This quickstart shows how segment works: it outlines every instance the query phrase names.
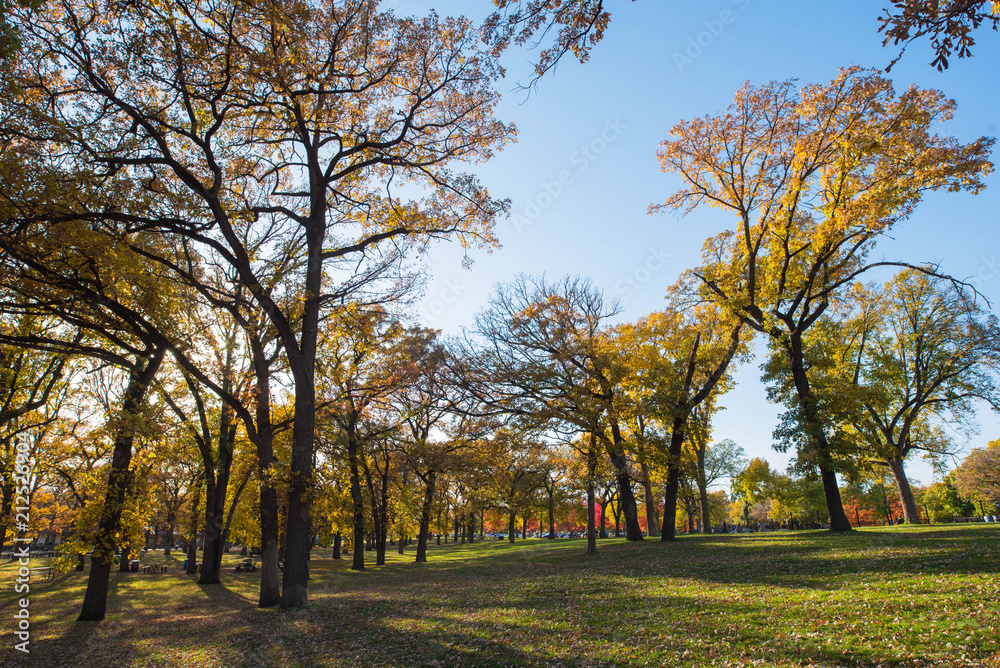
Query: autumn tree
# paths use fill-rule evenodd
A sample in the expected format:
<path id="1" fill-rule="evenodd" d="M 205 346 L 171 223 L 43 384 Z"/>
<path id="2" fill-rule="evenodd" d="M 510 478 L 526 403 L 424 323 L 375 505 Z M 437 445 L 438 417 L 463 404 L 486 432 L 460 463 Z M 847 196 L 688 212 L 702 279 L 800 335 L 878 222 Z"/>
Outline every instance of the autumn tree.
<path id="1" fill-rule="evenodd" d="M 386 438 L 400 427 L 402 416 L 395 412 L 392 402 L 393 395 L 414 378 L 413 367 L 407 364 L 403 340 L 407 331 L 398 320 L 382 306 L 357 305 L 343 311 L 339 318 L 330 320 L 323 334 L 323 346 L 319 361 L 318 387 L 325 406 L 321 415 L 336 431 L 324 437 L 332 445 L 338 444 L 350 471 L 350 487 L 354 508 L 354 544 L 359 545 L 364 541 L 366 520 L 363 481 L 369 489 L 371 502 L 377 504 L 378 511 L 373 514 L 376 535 L 381 548 L 380 559 L 384 561 L 384 544 L 386 539 L 389 485 L 390 443 Z M 352 568 L 364 570 L 364 552 L 355 549 Z M 368 452 L 368 442 L 383 444 L 380 452 Z M 372 470 L 368 457 L 374 458 L 371 465 L 378 465 L 378 471 Z M 383 482 L 376 486 L 376 478 Z"/>
<path id="2" fill-rule="evenodd" d="M 972 450 L 955 472 L 955 485 L 959 492 L 968 498 L 978 498 L 1000 503 L 1000 438 L 989 443 L 986 448 L 979 448 Z"/>
<path id="3" fill-rule="evenodd" d="M 748 463 L 746 467 L 731 478 L 730 485 L 733 501 L 742 501 L 744 519 L 749 518 L 749 510 L 753 507 L 764 503 L 779 494 L 783 476 L 771 469 L 769 462 L 760 458 L 755 458 Z"/>
<path id="4" fill-rule="evenodd" d="M 743 469 L 746 461 L 744 449 L 729 438 L 715 443 L 709 443 L 706 437 L 699 435 L 690 441 L 694 464 L 694 479 L 698 492 L 702 526 L 702 532 L 710 533 L 713 525 L 711 518 L 711 502 L 709 489 L 716 483 L 725 478 L 731 479 Z"/>
<path id="5" fill-rule="evenodd" d="M 309 506 L 315 423 L 315 369 L 320 313 L 387 266 L 396 266 L 403 253 L 433 238 L 458 238 L 466 245 L 493 245 L 493 218 L 504 209 L 471 175 L 450 170 L 453 161 L 484 159 L 513 136 L 513 128 L 492 119 L 497 96 L 492 84 L 501 73 L 493 57 L 478 50 L 472 28 L 464 19 L 398 18 L 369 1 L 347 0 L 323 4 L 275 3 L 263 7 L 242 2 L 120 5 L 67 3 L 15 18 L 32 61 L 46 66 L 18 71 L 25 108 L 56 115 L 68 126 L 66 154 L 90 168 L 129 181 L 138 197 L 121 201 L 114 210 L 84 208 L 75 215 L 101 225 L 111 216 L 131 230 L 153 230 L 176 239 L 189 253 L 210 256 L 231 269 L 276 329 L 294 383 L 296 403 L 282 606 L 301 606 L 306 600 Z M 294 308 L 268 289 L 270 271 L 289 253 L 298 258 Z M 277 239 L 266 256 L 247 253 L 247 243 L 265 236 Z M 148 252 L 147 261 L 177 268 L 163 253 Z"/>
<path id="6" fill-rule="evenodd" d="M 941 189 L 979 191 L 992 167 L 987 158 L 993 141 L 984 137 L 967 145 L 931 133 L 931 123 L 950 118 L 955 105 L 937 92 L 914 87 L 897 96 L 890 81 L 876 73 L 850 67 L 828 85 L 808 85 L 798 91 L 791 81 L 756 88 L 745 84 L 725 114 L 678 123 L 659 151 L 663 171 L 679 173 L 685 185 L 663 205 L 652 208 L 689 212 L 706 203 L 732 213 L 735 226 L 705 242 L 702 265 L 686 273 L 686 279 L 700 285 L 702 294 L 762 334 L 786 357 L 808 443 L 800 455 L 818 468 L 826 491 L 832 531 L 851 530 L 840 500 L 835 461 L 804 360 L 804 336 L 845 288 L 873 266 L 892 263 L 872 263 L 867 258 L 879 237 L 910 215 L 925 192 Z"/>
<path id="7" fill-rule="evenodd" d="M 667 310 L 644 317 L 635 324 L 620 327 L 617 343 L 628 368 L 634 408 L 659 420 L 669 434 L 669 440 L 657 441 L 664 448 L 660 453 L 666 472 L 661 540 L 672 540 L 675 536 L 677 499 L 680 487 L 683 448 L 690 431 L 695 427 L 692 416 L 696 409 L 702 411 L 705 423 L 713 409 L 715 397 L 729 386 L 729 365 L 741 350 L 741 322 L 727 317 L 725 313 L 709 304 L 700 304 L 685 309 L 675 294 L 676 304 Z"/>
<path id="8" fill-rule="evenodd" d="M 607 322 L 617 311 L 616 304 L 606 304 L 602 294 L 582 279 L 566 277 L 556 282 L 519 276 L 512 284 L 500 287 L 487 308 L 477 316 L 475 331 L 479 342 L 467 337 L 456 356 L 456 375 L 479 404 L 515 415 L 564 433 L 590 433 L 614 465 L 629 540 L 642 540 L 627 450 L 619 414 L 622 409 L 621 384 L 625 371 L 607 330 Z"/>
<path id="9" fill-rule="evenodd" d="M 565 497 L 566 493 L 565 484 L 572 466 L 571 456 L 564 450 L 551 448 L 543 455 L 540 465 L 540 472 L 539 483 L 545 495 L 549 529 L 546 537 L 553 540 L 556 536 L 555 527 L 556 507 Z"/>
<path id="10" fill-rule="evenodd" d="M 8 525 L 11 520 L 15 494 L 14 475 L 17 442 L 22 434 L 50 425 L 57 419 L 59 408 L 66 401 L 68 386 L 64 377 L 70 358 L 66 353 L 51 354 L 29 348 L 0 344 L 0 551 L 6 541 Z M 23 317 L 16 320 L 0 318 L 0 328 L 18 337 L 28 335 L 34 330 L 58 326 L 58 320 L 47 324 L 32 317 Z"/>
<path id="11" fill-rule="evenodd" d="M 415 327 L 408 330 L 402 340 L 402 362 L 410 368 L 407 374 L 408 382 L 401 383 L 393 393 L 392 400 L 401 415 L 401 436 L 399 446 L 406 459 L 408 468 L 424 485 L 423 499 L 420 510 L 416 563 L 425 562 L 427 546 L 432 520 L 431 515 L 437 491 L 437 477 L 461 462 L 460 450 L 469 446 L 469 441 L 482 435 L 469 411 L 464 409 L 465 399 L 460 389 L 450 380 L 447 363 L 447 350 L 436 330 Z"/>
<path id="12" fill-rule="evenodd" d="M 819 393 L 833 395 L 820 400 L 831 405 L 831 420 L 842 420 L 836 438 L 848 440 L 862 459 L 889 471 L 895 481 L 906 522 L 920 522 L 915 500 L 904 470 L 904 461 L 915 451 L 942 460 L 955 450 L 943 427 L 968 428 L 978 400 L 998 406 L 996 373 L 1000 366 L 1000 333 L 995 318 L 983 310 L 969 293 L 956 288 L 954 283 L 911 270 L 902 271 L 883 288 L 856 285 L 848 300 L 851 316 L 815 327 L 819 340 L 809 346 L 817 355 L 806 355 L 816 371 Z"/>

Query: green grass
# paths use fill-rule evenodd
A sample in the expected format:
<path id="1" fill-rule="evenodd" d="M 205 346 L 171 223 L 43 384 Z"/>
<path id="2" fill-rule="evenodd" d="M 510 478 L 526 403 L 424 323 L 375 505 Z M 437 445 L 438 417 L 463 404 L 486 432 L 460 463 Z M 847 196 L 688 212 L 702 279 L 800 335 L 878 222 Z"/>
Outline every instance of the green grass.
<path id="1" fill-rule="evenodd" d="M 232 573 L 238 554 L 226 555 L 223 586 L 199 587 L 194 578 L 175 570 L 165 575 L 113 574 L 107 619 L 100 623 L 75 623 L 86 581 L 83 573 L 59 574 L 53 583 L 35 583 L 31 593 L 31 662 L 13 655 L 13 567 L 5 561 L 0 576 L 6 584 L 0 612 L 3 665 L 83 666 L 597 666 L 1000 666 L 1000 525 L 872 528 L 841 536 L 820 532 L 681 537 L 676 543 L 600 541 L 598 557 L 586 557 L 582 540 L 491 542 L 431 548 L 429 564 L 412 564 L 412 547 L 403 558 L 390 551 L 388 566 L 351 573 L 347 561 L 313 560 L 309 607 L 288 612 L 256 609 L 258 576 Z M 179 569 L 182 554 L 172 559 Z"/>

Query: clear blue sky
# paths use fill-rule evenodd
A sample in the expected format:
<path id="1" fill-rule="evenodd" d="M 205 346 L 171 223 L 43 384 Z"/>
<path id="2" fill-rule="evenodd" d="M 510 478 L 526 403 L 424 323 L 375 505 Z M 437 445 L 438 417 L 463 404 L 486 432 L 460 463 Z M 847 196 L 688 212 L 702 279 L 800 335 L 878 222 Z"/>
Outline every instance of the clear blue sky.
<path id="1" fill-rule="evenodd" d="M 707 209 L 683 218 L 646 215 L 648 205 L 661 202 L 679 186 L 677 180 L 661 172 L 654 152 L 675 122 L 723 110 L 745 80 L 757 84 L 797 77 L 802 83 L 830 81 L 843 66 L 884 67 L 898 52 L 882 47 L 876 19 L 882 3 L 856 1 L 833 3 L 748 0 L 718 0 L 695 2 L 611 0 L 612 25 L 585 66 L 568 59 L 527 98 L 521 93 L 506 94 L 497 117 L 518 124 L 519 141 L 486 165 L 474 168 L 494 195 L 512 199 L 514 218 L 497 223 L 502 248 L 491 255 L 476 252 L 472 270 L 462 270 L 460 248 L 445 244 L 431 249 L 427 259 L 433 277 L 418 310 L 422 322 L 451 334 L 470 324 L 498 282 L 506 282 L 519 272 L 557 277 L 567 273 L 585 275 L 624 307 L 623 319 L 632 320 L 661 307 L 665 288 L 686 268 L 698 263 L 702 241 L 730 224 L 722 212 Z M 996 227 L 1000 202 L 1000 177 L 994 174 L 983 194 L 933 194 L 879 246 L 877 255 L 914 262 L 937 261 L 945 271 L 963 278 L 981 275 L 978 287 L 1000 309 L 1000 236 Z M 972 59 L 953 60 L 949 70 L 941 74 L 927 64 L 933 57 L 928 43 L 914 44 L 890 75 L 900 91 L 912 84 L 939 89 L 959 103 L 955 119 L 938 130 L 968 142 L 982 135 L 997 136 L 1000 123 L 1000 81 L 995 66 L 1000 60 L 1000 34 L 982 30 Z M 768 404 L 760 377 L 759 358 L 737 371 L 738 386 L 720 401 L 727 408 L 716 417 L 713 439 L 733 438 L 752 456 L 762 456 L 782 470 L 788 459 L 771 448 L 779 407 Z M 430 6 L 447 15 L 463 13 L 477 20 L 489 9 L 489 2 L 398 0 L 399 13 L 422 13 Z M 532 53 L 521 49 L 507 57 L 508 79 L 500 88 L 505 92 L 529 78 Z M 1000 419 L 985 409 L 980 412 L 981 434 L 969 443 L 972 448 L 1000 436 Z M 912 480 L 931 483 L 931 470 L 918 460 L 907 465 Z M 699 37 L 703 47 L 687 50 Z"/>

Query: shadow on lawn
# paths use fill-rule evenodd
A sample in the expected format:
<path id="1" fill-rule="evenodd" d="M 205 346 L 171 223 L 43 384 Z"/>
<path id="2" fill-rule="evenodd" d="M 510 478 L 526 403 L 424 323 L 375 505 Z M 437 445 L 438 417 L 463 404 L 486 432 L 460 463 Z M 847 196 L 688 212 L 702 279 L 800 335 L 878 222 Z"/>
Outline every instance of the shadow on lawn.
<path id="1" fill-rule="evenodd" d="M 2 665 L 119 666 L 165 664 L 247 666 L 565 666 L 634 665 L 651 658 L 660 665 L 694 665 L 682 658 L 687 650 L 698 662 L 739 657 L 725 643 L 734 643 L 763 665 L 809 663 L 820 666 L 901 665 L 897 655 L 855 642 L 849 651 L 790 633 L 774 620 L 773 602 L 754 597 L 738 603 L 673 593 L 676 589 L 630 593 L 624 589 L 629 578 L 676 578 L 724 585 L 743 584 L 808 589 L 822 586 L 830 575 L 944 572 L 996 573 L 999 532 L 980 530 L 864 531 L 843 536 L 824 532 L 686 537 L 672 543 L 602 541 L 597 559 L 584 556 L 584 541 L 491 543 L 432 550 L 426 565 L 400 560 L 358 574 L 347 570 L 348 562 L 316 561 L 308 608 L 291 611 L 257 610 L 255 582 L 226 574 L 222 586 L 200 586 L 188 575 L 113 577 L 108 620 L 100 624 L 58 623 L 53 635 L 32 643 L 32 658 L 45 660 L 42 664 L 6 663 Z M 867 631 L 858 637 L 878 638 Z"/>
<path id="2" fill-rule="evenodd" d="M 665 543 L 654 538 L 631 544 L 620 540 L 599 541 L 597 557 L 584 555 L 584 540 L 526 541 L 510 545 L 501 541 L 451 547 L 441 552 L 429 551 L 429 563 L 419 564 L 399 562 L 369 569 L 409 585 L 438 580 L 442 577 L 496 577 L 537 580 L 551 574 L 598 570 L 619 575 L 681 577 L 723 584 L 763 584 L 801 588 L 823 587 L 832 577 L 862 573 L 922 575 L 936 573 L 997 573 L 1000 531 L 915 530 L 902 528 L 834 534 L 827 531 L 689 536 Z"/>

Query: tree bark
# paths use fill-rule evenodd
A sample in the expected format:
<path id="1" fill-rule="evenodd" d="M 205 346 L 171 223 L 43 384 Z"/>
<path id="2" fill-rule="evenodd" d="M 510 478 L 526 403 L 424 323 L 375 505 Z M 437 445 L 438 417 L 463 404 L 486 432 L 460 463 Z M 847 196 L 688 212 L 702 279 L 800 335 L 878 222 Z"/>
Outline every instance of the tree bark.
<path id="1" fill-rule="evenodd" d="M 338 560 L 342 558 L 342 538 L 341 533 L 337 532 L 334 537 L 333 547 L 332 558 Z"/>
<path id="2" fill-rule="evenodd" d="M 0 555 L 2 555 L 8 529 L 8 522 L 12 515 L 14 492 L 14 487 L 13 478 L 9 472 L 4 472 L 4 483 L 2 487 L 2 504 L 0 504 Z M 13 463 L 14 459 L 12 454 L 10 461 Z"/>
<path id="3" fill-rule="evenodd" d="M 789 359 L 793 380 L 805 420 L 805 426 L 811 433 L 811 439 L 824 489 L 824 493 L 830 517 L 830 531 L 845 532 L 853 530 L 844 510 L 835 471 L 833 470 L 829 447 L 824 427 L 817 414 L 816 398 L 812 392 L 806 373 L 800 333 L 794 333 L 790 335 L 786 349 Z"/>
<path id="4" fill-rule="evenodd" d="M 554 522 L 555 503 L 554 502 L 554 493 L 550 493 L 549 496 L 548 510 L 549 528 L 549 532 L 548 539 L 555 539 Z"/>
<path id="5" fill-rule="evenodd" d="M 588 476 L 587 483 L 588 516 L 587 535 L 587 549 L 586 554 L 591 555 L 597 555 L 596 510 L 595 480 L 597 465 L 596 436 L 592 431 L 590 440 L 591 440 L 587 455 Z"/>
<path id="6" fill-rule="evenodd" d="M 115 535 L 118 529 L 129 481 L 129 468 L 131 461 L 136 419 L 139 414 L 148 386 L 153 380 L 164 357 L 165 349 L 155 349 L 149 358 L 137 363 L 129 372 L 130 379 L 123 398 L 121 416 L 115 428 L 115 438 L 109 478 L 95 542 L 86 592 L 78 621 L 99 621 L 105 619 L 109 578 L 115 542 Z"/>
<path id="7" fill-rule="evenodd" d="M 900 497 L 905 522 L 911 524 L 919 524 L 920 520 L 914 497 L 904 470 L 904 463 L 901 457 L 895 457 L 888 462 L 892 471 Z"/>
<path id="8" fill-rule="evenodd" d="M 611 427 L 613 448 L 609 449 L 609 455 L 616 472 L 616 479 L 618 487 L 619 502 L 624 516 L 626 536 L 627 541 L 643 541 L 643 535 L 638 519 L 638 513 L 637 502 L 631 486 L 631 480 L 628 469 L 628 461 L 624 452 L 624 443 L 617 422 L 612 420 Z"/>
<path id="9" fill-rule="evenodd" d="M 123 545 L 121 548 L 121 554 L 119 562 L 119 572 L 125 573 L 129 573 L 129 557 L 130 555 L 126 546 Z"/>
<path id="10" fill-rule="evenodd" d="M 430 471 L 426 474 L 425 483 L 425 493 L 421 513 L 420 525 L 418 539 L 417 550 L 415 560 L 418 563 L 423 563 L 427 561 L 427 547 L 431 517 L 432 506 L 434 498 L 436 482 L 436 471 Z"/>
<path id="11" fill-rule="evenodd" d="M 269 608 L 279 605 L 281 599 L 279 561 L 279 522 L 278 495 L 270 475 L 270 468 L 274 462 L 273 445 L 273 433 L 270 398 L 270 385 L 271 373 L 267 355 L 259 336 L 254 332 L 249 336 L 257 385 L 255 407 L 256 434 L 255 443 L 257 454 L 260 486 L 259 491 L 259 510 L 261 529 L 261 576 L 258 607 Z"/>
<path id="12" fill-rule="evenodd" d="M 201 500 L 201 476 L 198 476 L 195 481 L 196 489 L 190 519 L 190 537 L 187 543 L 187 556 L 188 564 L 186 574 L 197 574 L 197 542 L 198 526 L 199 508 Z"/>
<path id="13" fill-rule="evenodd" d="M 668 454 L 667 480 L 664 493 L 664 514 L 661 529 L 661 541 L 670 541 L 676 539 L 676 516 L 680 477 L 680 460 L 685 434 L 684 428 L 686 421 L 685 417 L 678 416 L 673 420 L 671 437 Z"/>
<path id="14" fill-rule="evenodd" d="M 226 499 L 232 463 L 236 426 L 233 422 L 231 408 L 224 404 L 221 411 L 218 439 L 217 469 L 215 475 L 207 476 L 205 531 L 205 545 L 203 553 L 201 575 L 199 581 L 199 585 L 221 584 L 220 576 L 225 534 L 224 528 L 225 524 Z M 210 459 L 206 459 L 206 471 L 212 463 Z"/>
<path id="15" fill-rule="evenodd" d="M 508 532 L 508 539 L 510 543 L 515 543 L 516 523 L 516 511 L 513 504 L 513 499 L 510 500 L 511 506 L 509 511 Z"/>
<path id="16" fill-rule="evenodd" d="M 279 327 L 294 383 L 295 405 L 287 502 L 288 506 L 285 539 L 286 558 L 282 581 L 281 608 L 303 607 L 307 601 L 310 514 L 313 485 L 313 470 L 316 404 L 315 370 L 319 325 L 320 304 L 323 288 L 323 249 L 327 220 L 326 183 L 321 179 L 309 179 L 313 194 L 309 219 L 304 223 L 306 250 L 306 264 L 302 288 L 300 337 L 297 342 L 292 327 Z M 318 165 L 317 155 L 311 151 L 305 160 L 314 168 Z M 363 570 L 363 555 L 359 565 L 356 549 L 354 569 Z M 363 513 L 361 513 L 362 532 L 356 535 L 359 547 L 363 538 Z M 355 507 L 355 522 L 360 518 Z M 353 453 L 356 465 L 357 451 Z M 352 472 L 352 495 L 354 485 Z"/>
<path id="17" fill-rule="evenodd" d="M 647 521 L 647 535 L 650 537 L 656 537 L 660 535 L 659 519 L 658 514 L 658 505 L 653 494 L 650 476 L 650 472 L 647 464 L 643 461 L 640 465 L 643 478 L 643 484 L 645 507 L 645 513 Z"/>
<path id="18" fill-rule="evenodd" d="M 364 550 L 365 532 L 364 501 L 360 482 L 359 459 L 359 445 L 353 429 L 349 427 L 347 435 L 350 475 L 350 484 L 353 509 L 353 541 L 354 549 L 352 569 L 358 571 L 364 570 Z"/>

